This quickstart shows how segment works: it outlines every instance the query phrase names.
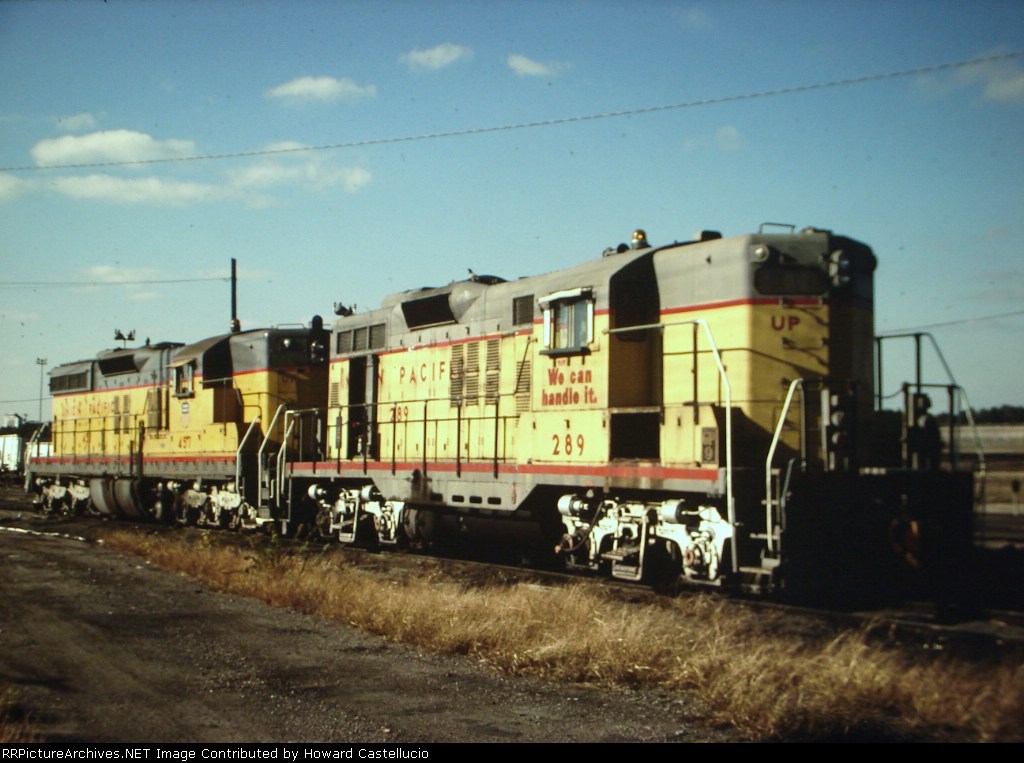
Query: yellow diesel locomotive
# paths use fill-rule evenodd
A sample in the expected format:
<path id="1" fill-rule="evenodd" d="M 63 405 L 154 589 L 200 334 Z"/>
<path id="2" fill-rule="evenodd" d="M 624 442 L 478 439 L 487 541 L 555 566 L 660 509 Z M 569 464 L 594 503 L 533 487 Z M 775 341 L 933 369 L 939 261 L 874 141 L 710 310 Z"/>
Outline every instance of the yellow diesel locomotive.
<path id="1" fill-rule="evenodd" d="M 651 247 L 643 234 L 574 268 L 511 281 L 488 275 L 391 295 L 375 310 L 355 314 L 342 308 L 329 333 L 315 320 L 310 328 L 230 334 L 187 346 L 163 345 L 111 352 L 54 370 L 54 456 L 33 465 L 51 502 L 90 501 L 97 509 L 248 526 L 274 522 L 287 531 L 301 525 L 340 541 L 451 547 L 488 553 L 506 552 L 637 581 L 681 577 L 707 584 L 734 583 L 809 597 L 945 585 L 971 550 L 972 475 L 949 468 L 920 413 L 925 387 L 917 378 L 905 413 L 880 410 L 876 389 L 872 249 L 823 229 L 764 228 L 735 238 L 704 230 L 691 241 Z"/>
<path id="2" fill-rule="evenodd" d="M 298 455 L 314 447 L 318 433 L 307 430 L 282 431 L 277 422 L 286 409 L 322 406 L 326 393 L 329 333 L 316 318 L 309 328 L 280 328 L 233 332 L 190 344 L 169 342 L 103 351 L 94 358 L 60 366 L 51 371 L 50 388 L 53 396 L 52 449 L 50 457 L 33 459 L 27 470 L 48 509 L 73 512 L 89 509 L 105 515 L 124 515 L 228 526 L 271 523 L 269 479 L 257 490 L 268 452 L 282 453 L 285 440 Z"/>

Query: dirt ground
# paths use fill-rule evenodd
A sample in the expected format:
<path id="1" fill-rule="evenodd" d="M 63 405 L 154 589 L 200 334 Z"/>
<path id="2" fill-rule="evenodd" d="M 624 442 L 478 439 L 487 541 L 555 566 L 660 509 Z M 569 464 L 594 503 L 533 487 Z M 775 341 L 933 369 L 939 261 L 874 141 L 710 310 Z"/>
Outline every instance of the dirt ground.
<path id="1" fill-rule="evenodd" d="M 307 616 L 210 590 L 193 580 L 166 572 L 81 538 L 18 532 L 24 530 L 51 533 L 60 529 L 27 511 L 0 507 L 0 690 L 8 687 L 41 736 L 51 742 L 535 742 L 726 741 L 735 738 L 730 731 L 711 728 L 693 716 L 693 703 L 685 697 L 645 692 L 605 692 L 586 687 L 506 678 L 471 660 L 425 654 Z"/>

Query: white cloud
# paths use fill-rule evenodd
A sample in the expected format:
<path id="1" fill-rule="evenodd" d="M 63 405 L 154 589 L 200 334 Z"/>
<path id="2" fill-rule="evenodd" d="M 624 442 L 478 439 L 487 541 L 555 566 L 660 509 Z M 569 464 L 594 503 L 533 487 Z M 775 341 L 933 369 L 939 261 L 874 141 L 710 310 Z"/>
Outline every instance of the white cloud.
<path id="1" fill-rule="evenodd" d="M 55 120 L 59 128 L 68 132 L 75 132 L 95 127 L 96 121 L 92 114 L 85 112 L 66 117 L 59 117 Z"/>
<path id="2" fill-rule="evenodd" d="M 332 167 L 315 162 L 308 162 L 297 165 L 289 165 L 272 162 L 264 162 L 233 172 L 231 176 L 232 185 L 239 189 L 265 189 L 282 185 L 304 185 L 319 189 L 336 186 L 341 186 L 346 192 L 355 192 L 370 182 L 372 176 L 369 171 L 361 168 L 339 167 Z"/>
<path id="3" fill-rule="evenodd" d="M 1024 71 L 1017 70 L 1009 71 L 1002 70 L 988 73 L 984 89 L 985 96 L 990 100 L 1005 102 L 1024 102 Z"/>
<path id="4" fill-rule="evenodd" d="M 1024 69 L 1016 60 L 995 60 L 958 68 L 956 72 L 946 77 L 934 76 L 924 76 L 917 79 L 916 83 L 919 88 L 942 96 L 962 88 L 980 88 L 985 99 L 1000 102 L 1024 102 Z M 997 50 L 992 55 L 999 55 Z"/>
<path id="5" fill-rule="evenodd" d="M 309 145 L 294 141 L 278 141 L 264 146 L 264 150 L 269 151 L 283 151 L 308 149 Z"/>
<path id="6" fill-rule="evenodd" d="M 85 273 L 87 280 L 105 283 L 127 283 L 156 280 L 163 277 L 159 271 L 152 268 L 134 269 L 109 265 L 94 265 L 86 269 Z"/>
<path id="7" fill-rule="evenodd" d="M 1016 61 L 990 61 L 961 68 L 956 73 L 952 83 L 957 87 L 970 87 L 981 86 L 985 99 L 1002 102 L 1024 101 L 1024 71 Z"/>
<path id="8" fill-rule="evenodd" d="M 95 173 L 85 176 L 64 176 L 51 179 L 39 188 L 46 188 L 72 198 L 126 204 L 143 204 L 177 206 L 236 200 L 253 207 L 267 207 L 275 200 L 267 193 L 275 188 L 288 187 L 319 191 L 329 188 L 338 188 L 348 193 L 356 193 L 372 182 L 372 173 L 365 168 L 335 165 L 316 156 L 301 155 L 303 160 L 265 158 L 242 168 L 232 169 L 223 181 L 215 183 L 188 182 L 162 178 L 157 176 L 124 178 L 108 174 Z M 3 175 L 0 175 L 0 201 L 3 200 Z"/>
<path id="9" fill-rule="evenodd" d="M 127 179 L 103 174 L 92 174 L 87 176 L 58 177 L 50 181 L 49 187 L 61 193 L 74 198 L 108 201 L 123 203 L 137 203 L 181 205 L 221 199 L 228 195 L 225 190 L 214 185 L 191 182 L 183 182 L 153 177 Z"/>
<path id="10" fill-rule="evenodd" d="M 328 187 L 339 187 L 350 193 L 358 191 L 372 180 L 372 174 L 366 169 L 342 166 L 338 166 L 324 159 L 320 153 L 299 154 L 301 160 L 291 157 L 266 158 L 239 169 L 232 170 L 229 175 L 229 184 L 240 191 L 263 190 L 282 185 L 304 186 L 319 190 Z M 299 143 L 277 143 L 267 148 L 273 150 L 303 148 Z"/>
<path id="11" fill-rule="evenodd" d="M 716 143 L 721 150 L 726 151 L 735 151 L 743 148 L 743 137 L 739 130 L 733 126 L 723 126 L 716 131 L 715 138 Z"/>
<path id="12" fill-rule="evenodd" d="M 524 76 L 548 76 L 554 74 L 557 67 L 550 65 L 546 65 L 519 54 L 512 54 L 507 57 L 507 64 L 517 75 Z"/>
<path id="13" fill-rule="evenodd" d="M 340 184 L 346 192 L 354 193 L 360 190 L 372 181 L 372 173 L 363 168 L 341 168 L 332 175 L 332 184 Z"/>
<path id="14" fill-rule="evenodd" d="M 148 301 L 161 298 L 165 295 L 152 289 L 152 285 L 143 282 L 164 279 L 171 277 L 155 268 L 127 268 L 120 265 L 95 265 L 87 268 L 84 273 L 84 277 L 80 279 L 85 285 L 82 290 L 89 292 L 97 291 L 98 287 L 93 284 L 124 284 L 123 289 L 118 292 L 120 298 L 132 301 Z"/>
<path id="15" fill-rule="evenodd" d="M 291 80 L 266 91 L 266 96 L 297 102 L 308 102 L 312 101 L 329 102 L 345 99 L 353 100 L 362 97 L 371 97 L 376 95 L 375 85 L 360 86 L 349 78 L 338 79 L 325 76 L 318 77 L 306 76 Z"/>
<path id="16" fill-rule="evenodd" d="M 399 58 L 399 62 L 406 64 L 412 69 L 438 70 L 449 66 L 462 59 L 468 59 L 472 57 L 472 50 L 466 47 L 451 43 L 443 43 L 433 48 L 425 50 L 413 50 L 403 54 Z"/>
<path id="17" fill-rule="evenodd" d="M 540 62 L 519 54 L 514 53 L 507 58 L 509 69 L 521 76 L 542 77 L 552 73 L 549 69 Z"/>
<path id="18" fill-rule="evenodd" d="M 42 140 L 31 149 L 31 155 L 39 166 L 141 161 L 178 158 L 196 154 L 195 144 L 188 140 L 157 140 L 148 134 L 122 129 L 91 133 L 81 136 L 65 136 L 58 138 Z"/>
<path id="19" fill-rule="evenodd" d="M 7 173 L 0 173 L 0 202 L 7 201 L 16 197 L 27 188 L 27 182 L 14 175 Z"/>
<path id="20" fill-rule="evenodd" d="M 365 168 L 339 165 L 326 153 L 306 150 L 309 146 L 293 141 L 281 141 L 265 146 L 266 151 L 293 152 L 259 157 L 244 165 L 227 168 L 220 178 L 201 182 L 167 178 L 152 174 L 145 177 L 123 176 L 108 172 L 96 172 L 83 176 L 63 175 L 36 182 L 25 181 L 12 174 L 0 173 L 0 204 L 26 192 L 53 191 L 69 198 L 120 204 L 140 204 L 181 206 L 229 201 L 241 202 L 251 207 L 265 207 L 273 204 L 272 190 L 286 187 L 315 191 L 336 187 L 347 193 L 356 193 L 372 182 L 372 173 Z M 89 163 L 99 160 L 122 161 L 158 153 L 195 155 L 192 141 L 165 141 L 160 143 L 145 135 L 120 130 L 77 138 L 71 136 L 51 141 L 41 141 L 32 151 L 40 166 Z"/>

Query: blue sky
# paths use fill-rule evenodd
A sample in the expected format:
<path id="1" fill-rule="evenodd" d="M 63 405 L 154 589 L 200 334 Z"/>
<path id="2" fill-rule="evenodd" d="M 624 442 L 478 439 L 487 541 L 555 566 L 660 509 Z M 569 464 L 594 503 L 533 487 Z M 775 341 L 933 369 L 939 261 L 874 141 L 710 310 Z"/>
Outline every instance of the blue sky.
<path id="1" fill-rule="evenodd" d="M 166 279 L 223 279 L 234 256 L 240 271 L 239 313 L 244 326 L 306 322 L 316 312 L 330 319 L 334 301 L 374 308 L 386 293 L 463 278 L 468 268 L 511 278 L 569 267 L 645 228 L 653 244 L 687 239 L 700 228 L 744 234 L 766 220 L 828 228 L 870 243 L 878 254 L 876 328 L 880 332 L 929 326 L 975 407 L 1024 403 L 1024 57 L 793 93 L 580 121 L 569 118 L 749 95 L 1024 51 L 1024 2 L 598 2 L 117 2 L 106 2 L 0 2 L 0 336 L 0 412 L 38 413 L 39 357 L 55 365 L 113 346 L 114 327 L 158 340 L 191 341 L 227 330 L 230 291 L 223 280 L 163 283 Z M 77 168 L 63 165 L 237 154 L 236 158 Z M 553 125 L 406 141 L 392 139 L 547 121 Z M 902 360 L 886 357 L 887 392 L 893 391 Z M 331 145 L 342 149 L 257 153 Z"/>

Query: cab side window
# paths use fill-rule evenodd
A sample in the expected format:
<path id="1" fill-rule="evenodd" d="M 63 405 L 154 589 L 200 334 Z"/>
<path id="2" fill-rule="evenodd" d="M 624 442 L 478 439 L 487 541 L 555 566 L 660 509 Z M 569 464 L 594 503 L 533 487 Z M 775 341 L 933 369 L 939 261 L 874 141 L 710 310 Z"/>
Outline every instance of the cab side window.
<path id="1" fill-rule="evenodd" d="M 194 386 L 195 362 L 188 362 L 174 368 L 174 388 L 176 397 L 192 397 L 194 393 Z"/>
<path id="2" fill-rule="evenodd" d="M 594 322 L 594 299 L 591 289 L 577 289 L 554 293 L 540 301 L 544 320 L 544 353 L 552 355 L 585 353 L 589 351 L 588 346 L 593 342 Z"/>

